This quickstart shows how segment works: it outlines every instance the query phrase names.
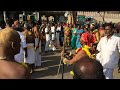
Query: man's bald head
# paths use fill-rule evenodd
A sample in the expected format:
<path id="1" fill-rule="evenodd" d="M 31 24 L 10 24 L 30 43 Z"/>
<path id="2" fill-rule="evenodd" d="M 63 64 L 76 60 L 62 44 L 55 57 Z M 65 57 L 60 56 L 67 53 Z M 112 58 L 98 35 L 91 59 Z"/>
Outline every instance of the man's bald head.
<path id="1" fill-rule="evenodd" d="M 74 73 L 74 79 L 105 79 L 104 73 L 103 72 L 103 68 L 99 61 L 94 60 L 89 58 L 90 57 L 86 57 L 82 58 L 82 59 L 77 61 L 74 65 L 74 69 L 73 67 Z"/>
<path id="2" fill-rule="evenodd" d="M 14 30 L 9 28 L 4 28 L 6 29 L 2 29 L 0 32 L 0 47 L 2 47 L 12 49 L 16 49 L 18 51 L 18 48 L 20 48 L 20 37 L 17 31 Z M 16 52 L 18 53 L 20 52 Z"/>

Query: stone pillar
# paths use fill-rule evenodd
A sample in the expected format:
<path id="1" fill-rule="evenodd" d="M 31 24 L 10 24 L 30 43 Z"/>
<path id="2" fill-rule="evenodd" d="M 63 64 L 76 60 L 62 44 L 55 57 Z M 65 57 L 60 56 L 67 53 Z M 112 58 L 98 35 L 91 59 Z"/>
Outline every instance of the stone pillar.
<path id="1" fill-rule="evenodd" d="M 68 15 L 68 22 L 67 23 L 71 24 L 72 22 L 72 16 L 70 15 Z"/>

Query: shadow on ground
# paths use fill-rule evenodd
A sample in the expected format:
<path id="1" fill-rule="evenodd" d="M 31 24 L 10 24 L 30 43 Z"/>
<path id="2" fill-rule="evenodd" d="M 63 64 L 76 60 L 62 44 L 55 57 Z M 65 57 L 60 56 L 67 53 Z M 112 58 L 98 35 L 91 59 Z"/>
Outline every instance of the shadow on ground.
<path id="1" fill-rule="evenodd" d="M 32 75 L 32 78 L 35 78 L 33 79 L 37 78 L 41 78 L 47 76 L 53 76 L 57 75 L 58 69 L 60 62 L 60 56 L 50 56 L 52 57 L 48 56 L 50 57 L 42 57 L 42 66 L 36 69 Z M 70 72 L 71 69 L 72 71 L 72 66 L 70 66 L 64 65 L 64 73 Z M 60 68 L 60 73 L 62 73 L 62 64 Z M 49 78 L 52 79 L 54 78 Z"/>
<path id="2" fill-rule="evenodd" d="M 61 49 L 57 49 L 57 50 L 53 52 L 54 51 L 45 52 L 44 50 L 44 46 L 42 49 L 42 65 L 41 63 L 42 66 L 35 69 L 35 71 L 33 73 L 31 78 L 33 79 L 37 79 L 46 78 L 47 76 L 47 79 L 56 79 L 53 77 L 57 76 L 58 69 L 60 62 L 61 57 L 60 59 L 60 57 Z M 68 73 L 72 70 L 72 66 L 70 66 L 64 65 L 64 73 L 67 73 L 70 74 Z M 62 73 L 62 66 L 61 64 L 59 75 Z M 72 50 L 70 48 L 67 47 L 65 48 L 67 51 Z M 58 79 L 60 78 L 55 78 Z M 61 76 L 60 77 L 61 79 Z"/>
<path id="3" fill-rule="evenodd" d="M 58 67 L 59 66 L 53 66 L 55 67 L 50 67 L 45 69 L 45 70 L 36 71 L 32 74 L 32 78 L 36 79 L 41 78 L 47 76 L 56 76 L 57 75 Z M 67 73 L 71 71 L 69 70 L 73 70 L 72 69 L 70 65 L 69 67 L 65 65 L 64 68 L 64 73 Z M 61 66 L 59 75 L 60 74 L 62 73 L 62 64 Z M 48 78 L 51 79 L 55 79 L 53 78 Z M 56 79 L 57 79 L 57 78 L 56 77 Z"/>

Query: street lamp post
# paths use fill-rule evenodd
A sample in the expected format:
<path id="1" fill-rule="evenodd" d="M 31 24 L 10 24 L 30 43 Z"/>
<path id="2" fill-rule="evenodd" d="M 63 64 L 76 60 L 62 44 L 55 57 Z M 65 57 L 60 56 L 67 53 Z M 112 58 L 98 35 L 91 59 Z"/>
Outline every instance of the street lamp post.
<path id="1" fill-rule="evenodd" d="M 6 11 L 3 11 L 4 20 L 6 23 Z"/>

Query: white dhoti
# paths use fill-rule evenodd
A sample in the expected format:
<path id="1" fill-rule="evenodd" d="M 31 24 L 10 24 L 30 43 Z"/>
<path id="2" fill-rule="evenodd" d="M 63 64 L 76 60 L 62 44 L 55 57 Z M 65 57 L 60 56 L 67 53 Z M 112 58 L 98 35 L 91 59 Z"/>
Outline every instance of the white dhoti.
<path id="1" fill-rule="evenodd" d="M 26 48 L 27 47 L 26 42 L 26 38 L 21 32 L 17 31 L 20 36 L 21 42 L 20 41 L 21 46 L 20 49 L 20 53 L 15 55 L 15 57 L 14 55 L 15 61 L 16 61 L 20 63 L 24 62 L 24 52 L 25 54 L 24 48 Z"/>
<path id="2" fill-rule="evenodd" d="M 96 53 L 96 60 L 100 62 L 101 64 L 102 60 L 100 51 L 97 55 Z"/>
<path id="3" fill-rule="evenodd" d="M 50 35 L 48 34 L 46 34 L 46 42 L 45 47 L 45 51 L 49 51 L 50 38 Z M 48 32 L 47 30 L 46 32 Z"/>
<path id="4" fill-rule="evenodd" d="M 14 60 L 20 63 L 24 62 L 24 52 L 22 47 L 20 47 L 20 53 L 15 55 L 14 57 L 16 59 Z"/>
<path id="5" fill-rule="evenodd" d="M 60 44 L 59 37 L 60 33 L 58 32 L 57 31 L 56 36 L 57 45 L 59 48 Z"/>
<path id="6" fill-rule="evenodd" d="M 41 66 L 41 42 L 39 42 L 39 48 L 36 49 L 35 54 L 35 66 Z M 37 45 L 39 40 L 38 38 L 35 38 L 35 45 Z"/>
<path id="7" fill-rule="evenodd" d="M 113 79 L 113 73 L 114 69 L 110 69 L 106 68 L 104 69 L 103 70 L 104 74 L 107 80 L 108 79 Z"/>
<path id="8" fill-rule="evenodd" d="M 50 41 L 49 50 L 55 51 L 56 49 L 55 44 L 54 46 L 54 41 Z"/>
<path id="9" fill-rule="evenodd" d="M 50 47 L 51 45 L 50 50 L 51 50 L 55 51 L 56 49 L 55 44 L 54 46 L 55 42 L 55 34 L 56 33 L 52 34 L 51 40 L 52 39 L 50 42 Z"/>
<path id="10" fill-rule="evenodd" d="M 52 34 L 52 40 L 55 40 L 55 34 L 56 33 Z"/>
<path id="11" fill-rule="evenodd" d="M 46 40 L 45 49 L 45 51 L 49 51 L 49 48 L 50 40 Z"/>
<path id="12" fill-rule="evenodd" d="M 34 64 L 35 62 L 35 54 L 34 43 L 30 43 L 28 44 L 27 45 L 27 49 L 28 57 L 24 59 L 24 62 L 30 64 Z"/>
<path id="13" fill-rule="evenodd" d="M 41 54 L 39 53 L 39 49 L 37 49 L 35 55 L 35 66 L 41 66 Z"/>

